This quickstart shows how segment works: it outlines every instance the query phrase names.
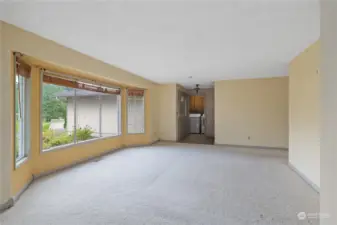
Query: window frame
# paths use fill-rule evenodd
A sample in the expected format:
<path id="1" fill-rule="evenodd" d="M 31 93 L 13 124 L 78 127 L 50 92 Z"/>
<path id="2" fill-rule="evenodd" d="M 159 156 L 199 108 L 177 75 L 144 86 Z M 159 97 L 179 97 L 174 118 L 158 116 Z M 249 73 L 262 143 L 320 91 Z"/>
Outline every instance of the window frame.
<path id="1" fill-rule="evenodd" d="M 31 97 L 31 89 L 32 81 L 31 77 L 26 77 L 18 73 L 17 64 L 18 63 L 16 54 L 14 52 L 13 79 L 14 88 L 13 95 L 13 102 L 14 106 L 13 109 L 14 115 L 12 123 L 13 125 L 13 145 L 14 163 L 15 169 L 17 168 L 28 159 L 31 150 L 30 139 L 30 134 L 31 122 L 30 118 L 31 112 L 30 113 L 31 107 L 30 109 Z M 17 128 L 16 124 L 17 116 L 16 110 L 18 105 L 17 101 L 17 96 L 18 98 L 18 102 L 21 97 L 23 98 L 22 107 L 23 110 L 22 115 L 22 123 L 20 123 L 20 146 L 24 148 L 20 150 L 20 157 L 16 157 L 16 148 L 18 144 L 16 140 L 17 140 Z M 21 96 L 18 96 L 17 95 L 17 85 L 21 85 L 19 79 L 21 78 L 24 82 L 20 94 Z"/>
<path id="2" fill-rule="evenodd" d="M 141 90 L 144 91 L 143 98 L 143 116 L 144 114 L 143 121 L 143 132 L 139 132 L 131 133 L 129 131 L 129 127 L 128 123 L 129 119 L 129 94 L 128 96 L 129 89 L 126 89 L 126 133 L 129 135 L 141 135 L 146 133 L 146 90 Z M 133 95 L 132 97 L 134 97 Z"/>
<path id="3" fill-rule="evenodd" d="M 76 90 L 80 90 L 78 89 L 74 89 L 73 103 L 74 107 L 74 139 L 72 143 L 52 147 L 47 149 L 43 149 L 43 93 L 43 86 L 46 82 L 43 81 L 43 77 L 45 73 L 46 69 L 40 69 L 40 153 L 47 153 L 52 151 L 66 149 L 71 147 L 89 143 L 101 140 L 117 137 L 121 136 L 122 134 L 121 130 L 119 126 L 122 122 L 121 112 L 122 108 L 121 104 L 118 105 L 118 121 L 117 125 L 118 127 L 118 131 L 117 135 L 111 135 L 103 137 L 101 136 L 102 118 L 102 106 L 101 97 L 99 98 L 100 100 L 99 117 L 99 124 L 100 136 L 96 138 L 87 140 L 84 140 L 80 142 L 77 142 L 76 134 L 77 124 L 77 101 Z M 55 72 L 56 75 L 60 75 L 66 77 L 71 77 L 71 75 L 67 75 L 58 73 Z M 121 100 L 121 93 L 115 95 L 120 96 L 116 98 Z M 73 81 L 78 79 L 76 77 L 72 77 Z M 53 72 L 47 71 L 49 72 L 47 73 L 55 73 Z M 121 103 L 121 101 L 117 101 L 117 103 Z M 104 85 L 104 86 L 109 87 L 108 85 Z M 111 88 L 115 88 L 117 87 L 113 87 Z"/>

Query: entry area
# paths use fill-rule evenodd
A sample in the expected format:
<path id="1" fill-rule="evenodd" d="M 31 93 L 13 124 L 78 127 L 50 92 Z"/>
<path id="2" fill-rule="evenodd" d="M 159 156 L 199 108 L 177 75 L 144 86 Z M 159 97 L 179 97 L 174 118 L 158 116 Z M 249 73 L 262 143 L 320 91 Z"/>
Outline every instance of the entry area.
<path id="1" fill-rule="evenodd" d="M 198 91 L 192 90 L 188 90 L 188 131 L 187 135 L 183 137 L 180 141 L 182 143 L 205 144 L 210 144 L 210 145 L 214 144 L 214 91 L 213 87 L 208 89 L 198 89 Z"/>
<path id="2" fill-rule="evenodd" d="M 261 225 L 278 224 L 296 225 L 301 224 L 297 216 L 298 212 L 319 212 L 319 195 L 287 166 L 287 151 L 281 150 L 221 147 L 209 145 L 200 145 L 162 142 L 152 146 L 126 149 L 113 153 L 102 158 L 37 180 L 22 196 L 16 205 L 2 214 L 0 221 L 2 225 L 34 225 L 111 224 L 126 225 L 137 224 L 156 225 L 160 224 L 175 225 L 194 225 L 209 224 L 248 225 L 257 224 Z M 306 224 L 318 225 L 318 220 L 308 220 Z"/>

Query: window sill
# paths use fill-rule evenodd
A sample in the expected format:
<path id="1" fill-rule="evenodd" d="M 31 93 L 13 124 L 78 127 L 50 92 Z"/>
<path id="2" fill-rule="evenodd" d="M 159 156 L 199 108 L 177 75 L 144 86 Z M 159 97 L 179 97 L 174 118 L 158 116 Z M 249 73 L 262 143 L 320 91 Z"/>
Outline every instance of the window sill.
<path id="1" fill-rule="evenodd" d="M 45 149 L 40 152 L 44 153 L 47 153 L 52 151 L 63 150 L 72 147 L 79 146 L 83 144 L 86 144 L 101 140 L 108 139 L 121 136 L 120 133 L 119 135 L 115 135 L 111 136 L 97 138 L 89 140 L 82 141 L 78 143 L 73 143 L 60 146 L 53 147 L 48 149 Z"/>
<path id="2" fill-rule="evenodd" d="M 17 169 L 22 165 L 28 160 L 28 157 L 26 156 L 21 159 L 15 162 L 15 169 Z"/>
<path id="3" fill-rule="evenodd" d="M 142 135 L 146 133 L 144 132 L 140 133 L 127 133 L 127 135 Z"/>

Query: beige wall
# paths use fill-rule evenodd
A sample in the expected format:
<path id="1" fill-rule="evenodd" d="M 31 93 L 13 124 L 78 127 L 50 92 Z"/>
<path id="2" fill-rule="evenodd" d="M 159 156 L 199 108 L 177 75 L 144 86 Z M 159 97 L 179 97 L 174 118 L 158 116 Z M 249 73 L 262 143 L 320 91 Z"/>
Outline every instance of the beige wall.
<path id="1" fill-rule="evenodd" d="M 273 147 L 288 148 L 288 77 L 283 77 L 279 78 L 255 79 L 216 81 L 215 84 L 215 143 L 220 144 Z"/>
<path id="2" fill-rule="evenodd" d="M 320 98 L 320 78 L 319 76 L 320 46 L 319 42 L 316 42 L 293 60 L 290 64 L 289 71 L 289 139 L 289 162 L 303 175 L 318 187 L 320 186 Z"/>
<path id="3" fill-rule="evenodd" d="M 160 140 L 176 141 L 177 139 L 177 88 L 177 84 L 167 84 L 165 85 L 160 85 L 159 92 L 158 106 L 159 108 L 159 136 Z"/>
<path id="4" fill-rule="evenodd" d="M 337 144 L 337 134 L 336 130 L 337 126 L 337 103 L 336 99 L 337 93 L 337 62 L 337 47 L 336 43 L 337 37 L 337 0 L 321 0 L 320 15 L 321 16 L 320 35 L 321 48 L 320 53 L 321 62 L 320 85 L 321 124 L 320 128 L 321 132 L 320 137 L 320 205 L 320 212 L 326 214 L 331 215 L 329 219 L 322 218 L 320 221 L 320 225 L 333 225 L 337 224 L 337 178 L 336 174 L 337 168 L 337 156 L 336 152 Z"/>
<path id="5" fill-rule="evenodd" d="M 151 109 L 149 112 L 149 118 L 151 118 L 151 120 L 149 128 L 149 134 L 150 132 L 152 142 L 156 141 L 160 138 L 159 135 L 159 126 L 160 120 L 159 122 L 160 116 L 160 107 L 159 109 L 160 101 L 160 85 L 156 85 L 156 86 L 148 90 L 148 93 L 150 101 L 149 102 L 145 102 L 145 104 L 149 104 L 151 106 L 147 106 Z"/>
<path id="6" fill-rule="evenodd" d="M 209 137 L 214 137 L 214 106 L 215 108 L 214 101 L 214 88 L 208 88 L 210 89 L 205 89 L 205 94 L 206 92 L 204 103 L 205 101 L 205 110 L 206 122 L 206 126 L 205 135 Z"/>
<path id="7" fill-rule="evenodd" d="M 4 139 L 7 138 L 3 135 L 4 131 L 1 127 L 4 127 L 6 124 L 6 116 L 7 116 L 2 108 L 2 107 L 0 109 L 0 206 L 6 200 L 4 197 L 9 192 L 9 188 L 8 185 L 2 185 L 2 181 L 3 182 L 7 180 L 8 182 L 8 179 L 6 179 L 6 170 L 8 170 L 7 165 L 3 163 L 1 159 L 5 159 L 6 155 L 1 149 L 3 146 L 1 143 L 6 143 Z M 3 52 L 2 48 L 3 44 L 3 27 L 1 21 L 0 24 L 0 96 L 5 96 L 6 94 L 6 89 L 8 92 L 8 88 L 6 88 L 6 83 L 2 81 L 3 79 L 3 72 L 2 74 L 3 68 Z M 0 97 L 0 107 L 1 105 L 2 106 L 6 103 L 6 99 Z"/>

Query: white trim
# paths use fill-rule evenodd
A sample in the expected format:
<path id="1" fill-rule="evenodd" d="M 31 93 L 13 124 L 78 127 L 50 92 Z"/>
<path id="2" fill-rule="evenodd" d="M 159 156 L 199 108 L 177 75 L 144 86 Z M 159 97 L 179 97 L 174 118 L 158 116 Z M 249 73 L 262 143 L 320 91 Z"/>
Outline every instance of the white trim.
<path id="1" fill-rule="evenodd" d="M 259 146 L 245 145 L 241 145 L 225 144 L 219 144 L 215 142 L 214 143 L 213 145 L 218 146 L 228 147 L 232 147 L 249 148 L 253 148 L 266 149 L 270 149 L 281 150 L 288 151 L 288 148 L 282 147 L 275 147 L 263 146 Z"/>
<path id="2" fill-rule="evenodd" d="M 304 181 L 318 193 L 320 193 L 320 187 L 319 187 L 314 183 L 303 173 L 299 170 L 289 161 L 288 160 L 288 164 L 289 168 L 299 175 Z"/>

